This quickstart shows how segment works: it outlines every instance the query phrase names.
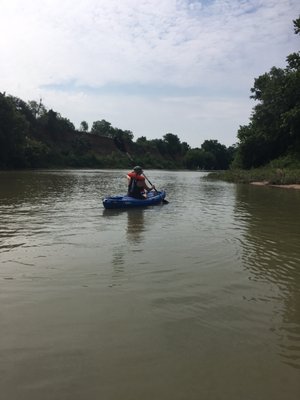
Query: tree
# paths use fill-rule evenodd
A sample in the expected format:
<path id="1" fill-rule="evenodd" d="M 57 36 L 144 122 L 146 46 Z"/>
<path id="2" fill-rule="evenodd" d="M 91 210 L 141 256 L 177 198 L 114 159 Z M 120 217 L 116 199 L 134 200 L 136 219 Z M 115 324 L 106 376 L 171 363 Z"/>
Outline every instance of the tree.
<path id="1" fill-rule="evenodd" d="M 58 122 L 59 130 L 61 133 L 66 132 L 73 132 L 75 131 L 75 127 L 73 123 L 67 118 L 63 117 L 59 114 L 58 115 Z"/>
<path id="2" fill-rule="evenodd" d="M 193 148 L 193 149 L 188 150 L 184 158 L 184 164 L 186 168 L 191 169 L 198 169 L 209 170 L 216 169 L 216 158 L 213 153 L 209 152 L 211 151 L 205 151 L 202 147 L 201 149 L 197 148 Z"/>
<path id="3" fill-rule="evenodd" d="M 51 138 L 56 141 L 60 139 L 66 133 L 71 132 L 75 132 L 75 127 L 73 123 L 68 119 L 63 117 L 58 113 L 51 109 L 45 113 L 40 117 L 39 122 L 40 126 L 44 129 Z"/>
<path id="4" fill-rule="evenodd" d="M 38 104 L 35 100 L 30 101 L 27 103 L 32 113 L 35 117 L 35 118 L 39 117 L 45 113 L 46 113 L 46 109 L 44 105 L 42 104 L 42 100 L 41 98 Z"/>
<path id="5" fill-rule="evenodd" d="M 181 145 L 181 153 L 183 157 L 186 153 L 187 153 L 190 148 L 190 145 L 186 142 L 182 142 Z"/>
<path id="6" fill-rule="evenodd" d="M 16 111 L 20 114 L 24 116 L 26 120 L 30 123 L 34 123 L 35 117 L 35 116 L 27 103 L 21 99 L 17 97 L 12 96 L 8 96 Z"/>
<path id="7" fill-rule="evenodd" d="M 124 130 L 117 128 L 112 128 L 111 131 L 111 137 L 116 138 L 116 139 L 124 141 L 128 143 L 132 141 L 133 137 L 133 133 L 129 130 Z"/>
<path id="8" fill-rule="evenodd" d="M 29 124 L 22 112 L 22 108 L 25 103 L 23 102 L 19 102 L 19 98 L 16 102 L 16 98 L 11 97 L 7 97 L 3 94 L 0 93 L 0 168 L 11 168 L 22 167 L 24 163 L 24 149 L 26 137 L 29 133 Z"/>
<path id="9" fill-rule="evenodd" d="M 258 167 L 287 154 L 300 148 L 300 52 L 291 54 L 287 58 L 287 65 L 285 69 L 272 67 L 270 71 L 260 76 L 254 80 L 254 85 L 251 89 L 252 94 L 251 96 L 258 104 L 253 109 L 249 124 L 245 126 L 241 126 L 238 131 L 239 146 L 236 155 L 242 168 Z M 294 21 L 295 34 L 300 33 L 300 17 Z"/>
<path id="10" fill-rule="evenodd" d="M 165 142 L 168 153 L 172 156 L 175 156 L 181 153 L 181 144 L 180 140 L 177 135 L 170 133 L 168 133 L 163 136 L 164 143 Z"/>
<path id="11" fill-rule="evenodd" d="M 294 28 L 294 30 L 295 34 L 299 34 L 300 32 L 300 16 L 295 20 L 293 20 Z"/>
<path id="12" fill-rule="evenodd" d="M 166 141 L 165 141 L 162 139 L 154 139 L 150 141 L 157 149 L 162 156 L 166 155 L 168 152 L 168 147 Z"/>
<path id="13" fill-rule="evenodd" d="M 204 164 L 204 151 L 198 148 L 194 148 L 187 151 L 187 153 L 185 154 L 183 162 L 185 167 L 192 170 L 195 169 L 202 169 Z"/>
<path id="14" fill-rule="evenodd" d="M 88 123 L 86 121 L 82 121 L 80 125 L 80 131 L 85 132 L 89 131 L 88 130 Z"/>
<path id="15" fill-rule="evenodd" d="M 136 143 L 139 144 L 143 145 L 144 143 L 144 145 L 147 144 L 147 138 L 144 136 L 140 136 L 142 137 L 137 138 Z"/>
<path id="16" fill-rule="evenodd" d="M 223 170 L 228 168 L 230 159 L 229 154 L 225 145 L 220 144 L 217 140 L 205 140 L 201 146 L 201 148 L 205 153 L 209 153 L 214 157 L 208 156 L 211 161 L 213 157 L 214 159 L 214 165 L 211 167 L 214 169 L 218 169 Z"/>
<path id="17" fill-rule="evenodd" d="M 113 128 L 111 125 L 111 123 L 103 119 L 102 120 L 98 120 L 92 123 L 91 133 L 97 135 L 101 136 L 112 137 L 112 132 Z"/>
<path id="18" fill-rule="evenodd" d="M 124 139 L 125 140 L 129 142 L 133 140 L 134 136 L 132 132 L 133 131 L 127 130 L 122 130 L 122 135 Z"/>

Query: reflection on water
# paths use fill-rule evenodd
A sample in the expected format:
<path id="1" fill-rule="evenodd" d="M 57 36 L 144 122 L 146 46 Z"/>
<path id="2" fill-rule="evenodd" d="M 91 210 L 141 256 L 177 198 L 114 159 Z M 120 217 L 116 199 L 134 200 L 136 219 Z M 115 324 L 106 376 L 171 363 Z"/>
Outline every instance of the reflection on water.
<path id="1" fill-rule="evenodd" d="M 135 209 L 131 210 L 128 210 L 127 215 L 127 238 L 129 243 L 135 244 L 139 244 L 143 241 L 144 221 L 144 214 L 145 210 L 143 209 Z"/>
<path id="2" fill-rule="evenodd" d="M 117 218 L 121 215 L 126 216 L 127 220 L 126 233 L 128 241 L 132 243 L 132 244 L 137 243 L 141 243 L 143 240 L 143 236 L 142 234 L 144 230 L 144 213 L 146 212 L 145 208 L 135 208 L 131 209 L 124 209 L 120 210 L 116 209 L 109 210 L 103 209 L 103 217 L 107 218 L 108 220 L 117 217 Z"/>
<path id="3" fill-rule="evenodd" d="M 237 186 L 236 217 L 239 221 L 242 217 L 245 222 L 244 234 L 241 240 L 243 265 L 251 272 L 251 279 L 259 283 L 268 282 L 268 291 L 257 300 L 266 301 L 278 300 L 278 306 L 274 310 L 273 319 L 281 317 L 278 323 L 273 323 L 271 328 L 278 339 L 279 352 L 284 362 L 300 370 L 300 327 L 299 323 L 300 307 L 300 261 L 299 254 L 300 232 L 299 222 L 300 220 L 299 193 L 288 193 L 284 190 L 280 190 L 272 188 L 257 188 L 241 186 Z"/>
<path id="4" fill-rule="evenodd" d="M 121 279 L 124 272 L 124 265 L 126 262 L 126 255 L 131 252 L 136 252 L 138 253 L 142 251 L 142 246 L 140 249 L 140 246 L 144 239 L 143 237 L 144 225 L 144 213 L 146 212 L 144 208 L 136 208 L 138 209 L 118 210 L 103 210 L 103 216 L 109 220 L 116 217 L 125 216 L 125 220 L 127 218 L 126 233 L 127 242 L 117 243 L 112 249 L 112 257 L 113 273 L 112 278 L 113 282 L 112 285 L 121 285 L 120 277 Z"/>
<path id="5" fill-rule="evenodd" d="M 162 400 L 211 400 L 298 399 L 300 391 L 299 371 L 300 363 L 300 245 L 300 192 L 205 181 L 201 172 L 149 171 L 148 175 L 158 188 L 166 188 L 169 204 L 134 210 L 103 210 L 101 200 L 105 195 L 125 193 L 126 188 L 125 171 L 80 170 L 74 171 L 0 172 L 0 306 L 1 320 L 0 343 L 0 388 L 2 397 L 11 400 L 48 400 L 59 399 Z"/>

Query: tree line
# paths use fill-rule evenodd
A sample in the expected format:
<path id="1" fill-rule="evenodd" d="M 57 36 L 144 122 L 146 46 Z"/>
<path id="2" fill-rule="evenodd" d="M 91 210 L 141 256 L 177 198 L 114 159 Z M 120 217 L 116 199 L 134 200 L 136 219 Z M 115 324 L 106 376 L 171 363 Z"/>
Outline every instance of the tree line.
<path id="1" fill-rule="evenodd" d="M 113 127 L 111 123 L 103 119 L 93 122 L 90 131 L 87 121 L 82 121 L 78 131 L 71 121 L 52 109 L 47 110 L 42 101 L 28 101 L 0 92 L 0 169 L 17 168 L 80 167 L 106 168 L 117 167 L 128 167 L 130 160 L 126 154 L 131 154 L 136 162 L 146 168 L 177 168 L 215 170 L 223 170 L 231 168 L 251 169 L 276 162 L 279 167 L 300 167 L 300 52 L 288 54 L 286 68 L 272 67 L 270 71 L 255 79 L 251 97 L 257 102 L 250 117 L 248 125 L 240 126 L 237 133 L 237 144 L 227 147 L 216 140 L 205 140 L 200 147 L 192 148 L 173 133 L 166 133 L 162 138 L 148 140 L 144 135 L 135 140 L 132 131 Z M 295 34 L 300 34 L 300 17 L 293 21 Z"/>
<path id="2" fill-rule="evenodd" d="M 71 121 L 52 109 L 47 110 L 42 101 L 25 101 L 19 98 L 0 92 L 0 169 L 27 168 L 68 167 L 92 167 L 97 168 L 128 167 L 131 162 L 126 154 L 131 153 L 135 161 L 147 168 L 163 168 L 212 169 L 227 169 L 233 159 L 234 147 L 227 148 L 216 140 L 207 140 L 198 148 L 191 148 L 188 143 L 182 142 L 176 134 L 167 133 L 160 139 L 153 139 L 149 140 L 144 136 L 139 137 L 135 142 L 132 131 L 113 127 L 111 123 L 103 119 L 94 121 L 90 130 L 87 121 L 82 121 L 78 131 Z"/>
<path id="3" fill-rule="evenodd" d="M 280 68 L 272 67 L 270 71 L 262 75 L 255 79 L 253 88 L 251 88 L 251 98 L 258 102 L 254 108 L 248 125 L 240 126 L 237 135 L 239 141 L 237 147 L 237 151 L 232 166 L 236 168 L 249 169 L 264 166 L 277 160 L 277 165 L 283 167 L 295 166 L 300 167 L 300 52 L 289 54 L 286 58 L 287 64 L 286 68 Z M 293 21 L 295 35 L 300 33 L 300 17 Z"/>

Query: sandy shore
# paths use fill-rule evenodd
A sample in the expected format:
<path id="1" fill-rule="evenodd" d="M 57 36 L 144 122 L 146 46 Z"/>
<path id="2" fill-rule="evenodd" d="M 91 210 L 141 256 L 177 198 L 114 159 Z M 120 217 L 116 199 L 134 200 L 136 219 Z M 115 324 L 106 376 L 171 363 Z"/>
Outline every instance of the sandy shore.
<path id="1" fill-rule="evenodd" d="M 262 186 L 266 186 L 277 187 L 287 189 L 300 189 L 300 184 L 295 184 L 279 185 L 271 184 L 267 181 L 258 181 L 256 182 L 251 182 L 252 185 Z"/>

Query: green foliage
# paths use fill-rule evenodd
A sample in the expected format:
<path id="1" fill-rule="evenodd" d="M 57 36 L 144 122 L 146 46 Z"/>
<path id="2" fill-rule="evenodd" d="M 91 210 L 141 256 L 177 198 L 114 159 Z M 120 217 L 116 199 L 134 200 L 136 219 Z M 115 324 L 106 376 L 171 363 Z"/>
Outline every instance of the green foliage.
<path id="1" fill-rule="evenodd" d="M 39 127 L 47 131 L 52 140 L 60 140 L 63 135 L 67 132 L 75 132 L 75 127 L 73 123 L 68 119 L 63 117 L 58 113 L 51 109 L 44 113 L 39 119 Z"/>
<path id="2" fill-rule="evenodd" d="M 88 130 L 88 123 L 86 121 L 82 121 L 80 125 L 80 131 L 85 132 L 89 131 Z"/>
<path id="3" fill-rule="evenodd" d="M 27 102 L 28 106 L 35 118 L 37 118 L 41 116 L 46 113 L 46 109 L 44 105 L 42 104 L 42 100 L 41 98 L 38 104 L 35 100 L 29 101 Z"/>
<path id="4" fill-rule="evenodd" d="M 181 143 L 179 138 L 177 135 L 170 133 L 168 133 L 163 136 L 163 140 L 165 144 L 166 151 L 172 156 L 174 157 L 177 155 L 181 155 Z"/>
<path id="5" fill-rule="evenodd" d="M 87 137 L 85 135 L 84 137 L 80 136 L 76 136 L 72 143 L 72 147 L 74 151 L 75 154 L 78 155 L 82 156 L 83 155 L 91 150 L 91 145 Z"/>
<path id="6" fill-rule="evenodd" d="M 212 162 L 211 168 L 221 170 L 228 169 L 229 165 L 231 161 L 231 153 L 227 150 L 226 146 L 221 144 L 216 140 L 207 140 L 205 141 L 204 141 L 201 147 L 203 149 L 205 153 L 210 154 L 211 154 L 211 158 Z"/>
<path id="7" fill-rule="evenodd" d="M 251 90 L 252 94 L 251 98 L 259 102 L 254 108 L 248 125 L 240 127 L 237 134 L 239 141 L 239 145 L 233 165 L 248 168 L 263 166 L 275 159 L 286 155 L 300 147 L 300 52 L 291 54 L 287 58 L 287 67 L 284 69 L 273 67 L 269 72 L 262 75 L 255 79 L 254 86 Z M 295 29 L 295 33 L 299 33 L 299 18 L 294 21 Z"/>
<path id="8" fill-rule="evenodd" d="M 155 139 L 151 141 L 161 155 L 164 156 L 168 154 L 169 154 L 167 145 L 166 141 L 165 141 L 161 139 Z"/>
<path id="9" fill-rule="evenodd" d="M 300 169 L 300 159 L 299 154 L 295 153 L 291 153 L 274 160 L 272 160 L 269 165 L 271 168 L 290 169 Z"/>
<path id="10" fill-rule="evenodd" d="M 135 144 L 133 140 L 133 133 L 129 130 L 124 130 L 113 127 L 110 122 L 103 120 L 94 122 L 90 134 L 87 133 L 88 125 L 86 121 L 81 122 L 80 131 L 76 131 L 73 123 L 52 109 L 47 110 L 40 99 L 39 103 L 33 100 L 26 103 L 22 100 L 12 96 L 1 95 L 0 108 L 0 168 L 80 167 L 101 168 L 130 168 L 132 163 L 126 153 L 132 154 L 136 164 L 141 164 L 145 168 L 170 169 L 177 169 L 186 167 L 191 169 L 198 168 L 212 169 L 220 167 L 220 154 L 228 149 L 216 141 L 206 142 L 203 146 L 208 150 L 198 149 L 194 150 L 185 142 L 181 143 L 179 137 L 171 133 L 165 134 L 162 139 L 149 140 L 145 137 L 138 138 Z M 102 143 L 107 146 L 107 150 L 101 147 Z M 101 137 L 106 139 L 101 141 Z"/>
<path id="11" fill-rule="evenodd" d="M 24 150 L 25 162 L 25 166 L 28 168 L 36 168 L 47 167 L 49 162 L 48 158 L 51 154 L 51 150 L 50 149 L 46 144 L 41 142 L 37 140 L 26 137 L 26 142 Z"/>
<path id="12" fill-rule="evenodd" d="M 142 137 L 137 138 L 136 142 L 138 145 L 142 145 L 147 144 L 147 138 L 144 136 L 140 136 Z"/>
<path id="13" fill-rule="evenodd" d="M 22 115 L 26 121 L 27 120 L 29 123 L 33 123 L 35 119 L 35 116 L 32 111 L 28 104 L 22 100 L 16 97 L 12 96 L 8 96 L 8 98 L 13 106 L 15 111 L 20 115 Z"/>
<path id="14" fill-rule="evenodd" d="M 181 153 L 183 157 L 188 151 L 189 151 L 191 147 L 190 146 L 187 142 L 182 142 L 181 145 Z"/>
<path id="15" fill-rule="evenodd" d="M 227 149 L 224 145 L 220 144 L 217 140 L 207 140 L 202 143 L 201 149 L 197 148 L 193 149 L 189 149 L 186 153 L 184 159 L 184 164 L 186 168 L 191 169 L 198 169 L 209 170 L 213 169 L 218 170 L 224 170 L 229 168 L 229 165 L 233 158 L 234 151 L 235 151 L 233 147 Z"/>
<path id="16" fill-rule="evenodd" d="M 237 183 L 244 183 L 261 182 L 265 184 L 277 185 L 298 184 L 300 183 L 300 168 L 296 169 L 286 169 L 278 168 L 264 167 L 262 168 L 253 169 L 247 170 L 237 169 L 224 171 L 220 172 L 213 172 L 207 175 L 204 179 L 213 180 L 223 180 L 228 182 Z"/>
<path id="17" fill-rule="evenodd" d="M 198 148 L 193 148 L 195 149 L 190 149 L 185 155 L 184 160 L 184 164 L 187 169 L 192 169 L 190 170 L 197 169 L 201 169 L 203 165 L 204 151 Z"/>
<path id="18" fill-rule="evenodd" d="M 91 130 L 91 134 L 93 134 L 101 136 L 111 137 L 113 136 L 112 133 L 113 129 L 110 122 L 107 121 L 103 119 L 101 120 L 100 120 L 93 122 Z"/>
<path id="19" fill-rule="evenodd" d="M 111 137 L 117 140 L 123 141 L 127 143 L 133 142 L 132 141 L 133 137 L 133 133 L 129 130 L 122 130 L 118 128 L 113 128 Z"/>
<path id="20" fill-rule="evenodd" d="M 29 132 L 29 124 L 26 120 L 22 108 L 24 104 L 22 103 L 17 106 L 16 98 L 8 97 L 0 93 L 0 168 L 19 168 L 24 166 L 24 147 L 26 139 L 26 136 Z"/>
<path id="21" fill-rule="evenodd" d="M 81 121 L 80 132 L 76 131 L 72 122 L 53 110 L 47 110 L 41 100 L 25 102 L 17 97 L 0 94 L 0 168 L 11 168 L 61 166 L 112 168 L 114 167 L 127 168 L 130 163 L 126 153 L 131 152 L 136 163 L 148 168 L 164 168 L 213 169 L 224 170 L 231 166 L 230 175 L 234 168 L 245 168 L 251 171 L 255 168 L 267 165 L 272 170 L 299 168 L 300 158 L 300 51 L 287 56 L 287 64 L 285 69 L 274 67 L 268 72 L 255 79 L 253 88 L 251 88 L 251 98 L 257 102 L 254 108 L 248 125 L 241 126 L 238 131 L 238 145 L 227 148 L 216 140 L 207 140 L 198 148 L 192 148 L 185 142 L 181 142 L 178 136 L 172 133 L 166 133 L 162 139 L 147 140 L 143 135 L 133 143 L 133 133 L 129 130 L 123 130 L 112 126 L 110 122 L 103 119 L 94 122 L 89 135 L 87 121 Z M 300 34 L 300 17 L 293 21 L 295 34 Z M 101 147 L 102 143 L 107 144 L 107 151 Z M 101 137 L 106 139 L 101 141 Z"/>
<path id="22" fill-rule="evenodd" d="M 300 16 L 295 20 L 293 20 L 294 28 L 294 30 L 295 34 L 299 34 L 300 32 Z"/>
<path id="23" fill-rule="evenodd" d="M 129 130 L 124 130 L 117 128 L 112 127 L 111 123 L 103 119 L 100 121 L 95 121 L 92 126 L 91 133 L 101 137 L 106 137 L 110 138 L 114 140 L 116 146 L 122 151 L 126 151 L 126 146 L 130 143 L 132 142 L 133 137 L 133 133 Z"/>

